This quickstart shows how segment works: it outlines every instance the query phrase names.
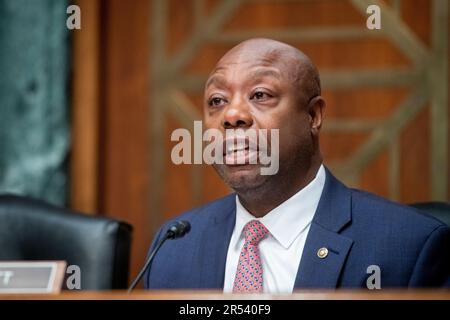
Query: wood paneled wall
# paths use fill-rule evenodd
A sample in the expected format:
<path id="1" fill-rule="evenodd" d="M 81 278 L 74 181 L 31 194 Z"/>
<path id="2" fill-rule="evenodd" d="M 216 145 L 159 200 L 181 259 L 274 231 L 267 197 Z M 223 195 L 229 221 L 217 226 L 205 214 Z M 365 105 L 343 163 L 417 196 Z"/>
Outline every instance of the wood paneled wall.
<path id="1" fill-rule="evenodd" d="M 251 36 L 267 36 L 283 40 L 298 47 L 311 57 L 321 71 L 325 98 L 328 104 L 321 143 L 326 162 L 339 176 L 350 184 L 404 203 L 450 197 L 447 186 L 442 187 L 437 172 L 442 172 L 445 182 L 450 180 L 448 164 L 442 165 L 442 155 L 433 146 L 437 141 L 450 148 L 448 134 L 439 138 L 435 126 L 449 123 L 448 105 L 437 110 L 435 101 L 430 96 L 430 77 L 447 78 L 444 88 L 448 88 L 448 58 L 445 73 L 439 73 L 434 62 L 440 59 L 433 40 L 433 26 L 445 26 L 445 39 L 439 39 L 448 46 L 448 25 L 434 22 L 433 3 L 443 5 L 441 0 L 387 0 L 386 10 L 393 14 L 390 20 L 383 16 L 382 27 L 400 22 L 413 38 L 405 41 L 397 31 L 382 33 L 365 29 L 366 16 L 358 6 L 365 1 L 328 0 L 306 1 L 274 1 L 131 0 L 98 1 L 100 8 L 98 16 L 100 26 L 98 66 L 80 59 L 75 61 L 75 70 L 85 70 L 89 75 L 97 67 L 99 71 L 98 99 L 99 107 L 96 133 L 91 133 L 97 144 L 96 198 L 90 200 L 98 213 L 126 220 L 135 227 L 132 257 L 132 276 L 136 274 L 143 262 L 153 233 L 161 222 L 199 204 L 209 201 L 229 192 L 210 167 L 175 166 L 170 161 L 170 133 L 174 128 L 185 127 L 201 116 L 201 90 L 205 77 L 220 56 L 239 41 Z M 414 61 L 416 53 L 402 51 L 402 46 L 414 45 L 416 39 L 432 57 L 424 63 Z M 77 146 L 71 165 L 80 168 L 72 172 L 83 175 L 83 154 L 93 152 L 92 147 Z M 80 179 L 72 178 L 72 200 L 75 208 L 84 191 Z M 90 141 L 83 134 L 83 124 L 77 123 L 75 135 L 83 141 Z M 80 31 L 80 37 L 88 40 L 93 29 L 87 27 Z M 448 5 L 443 4 L 446 9 L 439 19 L 448 19 Z M 436 122 L 437 115 L 443 115 L 445 121 Z M 83 94 L 76 90 L 75 99 Z"/>

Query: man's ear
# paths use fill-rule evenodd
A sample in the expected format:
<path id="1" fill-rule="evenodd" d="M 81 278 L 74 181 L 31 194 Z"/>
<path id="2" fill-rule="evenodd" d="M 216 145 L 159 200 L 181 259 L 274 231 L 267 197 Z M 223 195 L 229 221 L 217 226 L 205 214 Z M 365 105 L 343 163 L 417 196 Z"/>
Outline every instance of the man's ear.
<path id="1" fill-rule="evenodd" d="M 324 110 L 326 106 L 325 100 L 320 96 L 315 96 L 310 102 L 308 108 L 310 119 L 311 133 L 317 136 L 321 128 L 323 119 L 324 117 Z"/>

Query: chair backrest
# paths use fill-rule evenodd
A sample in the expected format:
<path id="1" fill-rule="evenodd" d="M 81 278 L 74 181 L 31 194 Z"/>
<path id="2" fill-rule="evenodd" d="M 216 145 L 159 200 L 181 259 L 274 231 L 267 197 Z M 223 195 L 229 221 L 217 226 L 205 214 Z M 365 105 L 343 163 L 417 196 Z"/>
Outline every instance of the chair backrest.
<path id="1" fill-rule="evenodd" d="M 429 214 L 445 223 L 450 226 L 450 203 L 442 202 L 423 202 L 421 203 L 417 203 L 411 204 L 409 205 L 413 207 Z"/>
<path id="2" fill-rule="evenodd" d="M 51 205 L 41 201 L 14 195 L 0 195 L 0 260 L 66 260 L 68 265 L 78 265 L 81 272 L 81 289 L 100 290 L 105 289 L 125 289 L 128 283 L 129 261 L 132 228 L 128 224 L 108 218 L 89 216 Z"/>

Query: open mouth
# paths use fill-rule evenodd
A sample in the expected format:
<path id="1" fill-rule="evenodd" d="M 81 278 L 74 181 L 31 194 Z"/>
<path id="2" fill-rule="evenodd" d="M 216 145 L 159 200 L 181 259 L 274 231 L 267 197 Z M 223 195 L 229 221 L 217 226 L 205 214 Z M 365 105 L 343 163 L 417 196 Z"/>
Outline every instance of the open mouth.
<path id="1" fill-rule="evenodd" d="M 234 137 L 223 141 L 223 149 L 224 163 L 228 165 L 237 165 L 256 164 L 258 157 L 258 145 L 256 141 L 251 140 L 247 137 Z"/>

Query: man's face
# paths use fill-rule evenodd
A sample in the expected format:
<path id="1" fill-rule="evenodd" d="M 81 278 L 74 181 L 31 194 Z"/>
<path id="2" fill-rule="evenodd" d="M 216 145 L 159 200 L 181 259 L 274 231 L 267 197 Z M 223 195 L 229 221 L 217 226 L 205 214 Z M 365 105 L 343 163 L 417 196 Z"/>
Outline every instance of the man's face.
<path id="1" fill-rule="evenodd" d="M 216 68 L 207 81 L 204 96 L 204 120 L 206 129 L 219 129 L 225 138 L 225 129 L 268 129 L 268 144 L 270 148 L 270 129 L 279 129 L 279 164 L 280 168 L 276 176 L 280 177 L 297 172 L 296 167 L 304 165 L 312 152 L 312 140 L 310 126 L 311 121 L 306 107 L 307 101 L 302 93 L 296 76 L 291 73 L 294 68 L 288 59 L 283 59 L 282 55 L 274 58 L 267 54 L 256 53 L 249 50 L 244 53 L 228 54 L 219 62 Z M 227 164 L 227 157 L 233 156 L 225 152 L 225 164 L 214 164 L 215 168 L 227 184 L 238 193 L 256 190 L 265 185 L 269 186 L 268 180 L 277 178 L 269 175 L 261 175 L 261 164 Z M 246 150 L 247 154 L 252 151 Z"/>

